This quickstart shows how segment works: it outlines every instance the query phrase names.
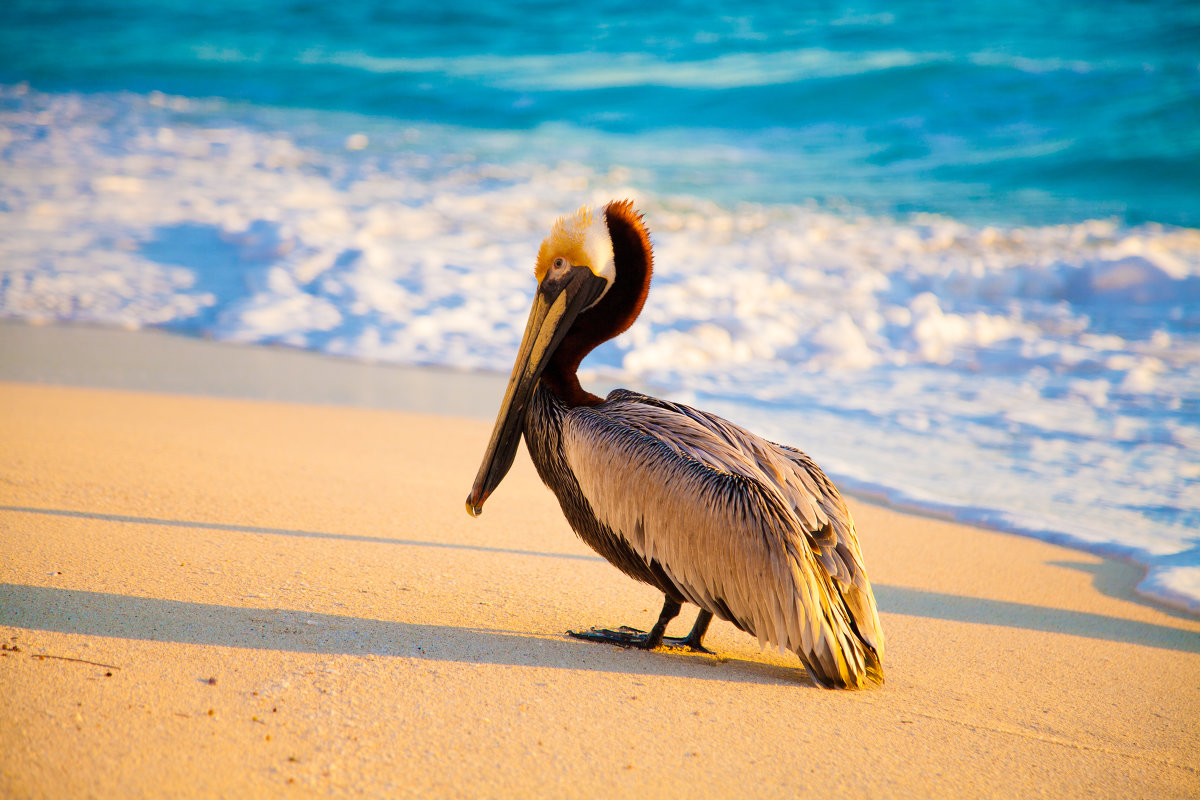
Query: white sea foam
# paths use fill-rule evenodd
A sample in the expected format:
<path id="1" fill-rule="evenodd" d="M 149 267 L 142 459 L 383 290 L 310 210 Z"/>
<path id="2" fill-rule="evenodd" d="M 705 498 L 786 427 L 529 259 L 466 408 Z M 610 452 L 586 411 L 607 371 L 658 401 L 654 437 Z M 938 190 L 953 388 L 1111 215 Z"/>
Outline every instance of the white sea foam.
<path id="1" fill-rule="evenodd" d="M 478 82 L 496 88 L 517 91 L 568 91 L 653 86 L 693 89 L 727 89 L 776 85 L 816 79 L 838 78 L 927 65 L 967 65 L 1012 69 L 1027 73 L 1112 71 L 1137 73 L 1153 67 L 1139 60 L 1109 60 L 1101 62 L 1055 59 L 1035 59 L 994 52 L 962 53 L 894 49 L 866 51 L 811 47 L 774 50 L 751 49 L 697 59 L 661 58 L 645 52 L 613 53 L 578 53 L 527 55 L 424 56 L 414 57 L 379 56 L 360 51 L 309 49 L 295 55 L 301 64 L 331 65 L 380 74 L 435 75 Z M 231 63 L 262 62 L 263 54 L 205 46 L 196 47 L 194 53 L 203 60 Z"/>
<path id="2" fill-rule="evenodd" d="M 820 47 L 779 51 L 731 53 L 700 60 L 665 60 L 642 53 L 612 54 L 563 54 L 504 56 L 485 55 L 453 58 L 422 57 L 416 58 L 374 56 L 361 52 L 306 51 L 298 58 L 302 63 L 331 64 L 376 73 L 435 74 L 480 81 L 495 87 L 520 91 L 564 91 L 645 86 L 661 86 L 695 89 L 720 89 L 788 83 L 803 79 L 840 77 L 952 59 L 949 55 L 898 50 L 867 52 L 834 52 Z M 257 57 L 222 51 L 201 50 L 197 53 L 205 59 L 248 61 Z"/>
<path id="3" fill-rule="evenodd" d="M 645 213 L 656 245 L 656 281 L 642 317 L 623 338 L 600 348 L 586 364 L 590 373 L 655 386 L 805 449 L 848 485 L 977 522 L 1132 558 L 1150 568 L 1142 590 L 1179 607 L 1200 608 L 1200 231 L 1093 221 L 1063 226 L 987 228 L 933 215 L 897 220 L 793 206 L 721 205 L 691 196 L 660 196 L 640 189 L 630 171 L 597 172 L 575 161 L 522 161 L 509 133 L 477 134 L 427 126 L 355 130 L 359 117 L 325 117 L 305 139 L 285 131 L 313 129 L 311 117 L 264 120 L 221 105 L 168 97 L 47 95 L 12 88 L 0 92 L 0 316 L 173 327 L 236 342 L 277 342 L 355 358 L 505 371 L 516 348 L 531 294 L 533 255 L 554 218 L 581 205 L 630 195 Z"/>

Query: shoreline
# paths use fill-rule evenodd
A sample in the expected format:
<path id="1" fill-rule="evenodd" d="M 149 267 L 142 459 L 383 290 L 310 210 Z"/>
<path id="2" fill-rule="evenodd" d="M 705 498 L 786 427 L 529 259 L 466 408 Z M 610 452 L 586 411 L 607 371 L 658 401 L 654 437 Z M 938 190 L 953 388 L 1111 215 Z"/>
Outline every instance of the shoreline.
<path id="1" fill-rule="evenodd" d="M 20 382 L 390 410 L 492 421 L 505 390 L 507 375 L 434 366 L 409 366 L 363 361 L 280 345 L 227 343 L 157 328 L 129 330 L 85 324 L 33 324 L 20 320 L 0 320 L 0 380 Z M 888 495 L 888 487 L 857 485 L 852 481 L 838 480 L 844 495 L 898 512 L 1036 540 L 1127 563 L 1141 572 L 1134 591 L 1141 602 L 1200 620 L 1200 607 L 1191 597 L 1170 595 L 1164 588 L 1152 593 L 1140 588 L 1152 569 L 1117 548 L 1090 546 L 1066 533 L 1002 527 L 965 517 L 953 507 L 925 504 Z M 594 388 L 602 395 L 618 384 L 600 382 Z"/>
<path id="2" fill-rule="evenodd" d="M 366 362 L 283 346 L 226 343 L 155 328 L 130 330 L 83 324 L 32 324 L 17 320 L 0 320 L 0 380 L 123 390 L 397 410 L 476 418 L 493 416 L 498 398 L 502 397 L 508 376 L 430 366 L 414 367 Z"/>

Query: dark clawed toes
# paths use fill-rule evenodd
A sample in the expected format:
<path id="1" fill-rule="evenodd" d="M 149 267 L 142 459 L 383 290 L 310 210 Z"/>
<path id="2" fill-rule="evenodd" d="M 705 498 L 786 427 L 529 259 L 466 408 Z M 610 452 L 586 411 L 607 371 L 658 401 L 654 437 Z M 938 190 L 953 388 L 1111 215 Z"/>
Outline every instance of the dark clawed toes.
<path id="1" fill-rule="evenodd" d="M 662 645 L 672 649 L 683 649 L 693 652 L 711 655 L 715 655 L 715 653 L 702 645 L 687 638 L 663 637 Z"/>

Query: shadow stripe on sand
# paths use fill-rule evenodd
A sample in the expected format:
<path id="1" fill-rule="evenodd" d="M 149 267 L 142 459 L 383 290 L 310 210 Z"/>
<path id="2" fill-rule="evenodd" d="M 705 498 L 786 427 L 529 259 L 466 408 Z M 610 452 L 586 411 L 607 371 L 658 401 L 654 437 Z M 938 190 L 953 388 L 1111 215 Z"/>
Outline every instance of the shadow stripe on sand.
<path id="1" fill-rule="evenodd" d="M 0 506 L 0 512 L 7 512 L 67 517 L 128 524 L 135 524 L 258 534 L 327 539 L 365 543 L 466 550 L 493 553 L 587 561 L 603 561 L 601 557 L 589 555 L 558 553 L 455 543 L 422 541 L 373 536 L 263 527 L 237 524 L 163 519 L 68 510 L 9 506 Z"/>

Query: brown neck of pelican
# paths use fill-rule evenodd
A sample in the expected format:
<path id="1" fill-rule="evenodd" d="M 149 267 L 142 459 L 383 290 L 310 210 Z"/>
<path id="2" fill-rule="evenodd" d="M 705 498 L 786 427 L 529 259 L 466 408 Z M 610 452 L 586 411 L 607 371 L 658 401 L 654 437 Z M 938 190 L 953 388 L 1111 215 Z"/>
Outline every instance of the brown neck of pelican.
<path id="1" fill-rule="evenodd" d="M 577 377 L 577 370 L 584 357 L 596 347 L 628 329 L 639 315 L 648 293 L 652 271 L 652 248 L 641 215 L 635 211 L 631 201 L 609 203 L 605 210 L 607 226 L 612 240 L 615 271 L 614 281 L 600 301 L 580 315 L 553 355 L 540 380 L 568 406 L 594 405 L 604 402 L 601 398 L 583 389 Z"/>

